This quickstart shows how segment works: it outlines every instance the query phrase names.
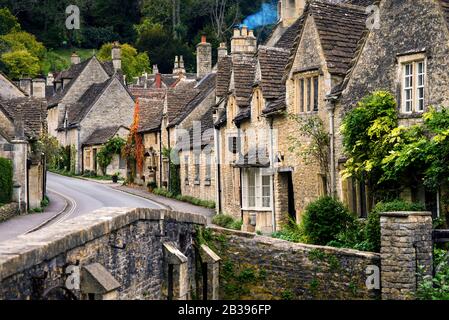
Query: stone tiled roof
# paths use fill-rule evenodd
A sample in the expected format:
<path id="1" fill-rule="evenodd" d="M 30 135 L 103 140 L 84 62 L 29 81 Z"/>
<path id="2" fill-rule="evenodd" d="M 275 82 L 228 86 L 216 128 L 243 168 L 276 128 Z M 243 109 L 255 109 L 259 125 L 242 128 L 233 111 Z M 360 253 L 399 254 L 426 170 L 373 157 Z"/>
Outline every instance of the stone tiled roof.
<path id="1" fill-rule="evenodd" d="M 252 93 L 253 86 L 255 79 L 256 63 L 256 59 L 247 59 L 235 62 L 233 67 L 234 85 L 234 94 L 236 98 L 237 104 L 240 107 L 246 107 L 250 105 L 250 101 Z"/>
<path id="2" fill-rule="evenodd" d="M 218 62 L 217 67 L 216 90 L 216 94 L 218 97 L 222 97 L 226 95 L 227 94 L 229 90 L 229 86 L 231 78 L 232 66 L 232 60 L 231 56 L 225 56 Z"/>
<path id="3" fill-rule="evenodd" d="M 196 93 L 195 97 L 189 102 L 187 104 L 177 116 L 174 120 L 169 123 L 169 127 L 174 126 L 180 123 L 199 105 L 215 90 L 216 78 L 216 73 L 211 73 L 202 79 L 198 84 L 192 91 Z"/>
<path id="4" fill-rule="evenodd" d="M 303 27 L 304 23 L 304 16 L 302 16 L 296 20 L 296 22 L 286 29 L 275 45 L 275 47 L 287 49 L 291 49 L 294 43 L 296 38 L 301 31 Z"/>
<path id="5" fill-rule="evenodd" d="M 12 123 L 15 123 L 23 121 L 23 127 L 25 136 L 30 139 L 38 138 L 42 133 L 46 131 L 46 118 L 47 116 L 46 105 L 43 100 L 27 98 L 20 98 L 4 101 L 0 101 L 0 112 L 2 112 L 10 119 Z"/>
<path id="6" fill-rule="evenodd" d="M 184 109 L 187 105 L 200 91 L 196 89 L 169 89 L 167 92 L 167 115 L 168 123 L 170 124 L 182 113 Z"/>
<path id="7" fill-rule="evenodd" d="M 314 1 L 305 6 L 304 17 L 311 15 L 314 19 L 318 32 L 321 44 L 328 68 L 329 72 L 336 75 L 346 75 L 356 54 L 359 42 L 363 39 L 366 34 L 366 23 L 367 15 L 363 7 L 345 3 L 335 4 L 327 2 Z M 301 38 L 301 33 L 296 37 L 287 66 L 287 70 L 291 69 L 298 46 Z"/>
<path id="8" fill-rule="evenodd" d="M 258 58 L 261 74 L 261 80 L 260 85 L 265 99 L 269 100 L 276 99 L 285 92 L 285 84 L 283 80 L 283 75 L 290 52 L 289 50 L 277 48 L 272 48 L 260 46 L 258 53 Z"/>
<path id="9" fill-rule="evenodd" d="M 166 94 L 166 89 L 148 88 L 146 89 L 138 87 L 129 87 L 129 90 L 133 97 L 136 98 L 158 99 L 164 99 Z"/>
<path id="10" fill-rule="evenodd" d="M 286 101 L 285 92 L 275 100 L 269 101 L 267 102 L 265 107 L 262 113 L 266 115 L 277 113 L 286 109 Z"/>
<path id="11" fill-rule="evenodd" d="M 442 9 L 446 22 L 449 24 L 449 0 L 439 0 L 440 5 Z"/>
<path id="12" fill-rule="evenodd" d="M 366 23 L 367 15 L 364 10 L 351 6 L 347 6 L 342 4 L 338 5 L 334 5 L 322 2 L 311 2 L 310 8 L 316 24 L 329 71 L 332 74 L 345 75 L 348 70 L 356 52 L 357 45 L 366 30 Z"/>
<path id="13" fill-rule="evenodd" d="M 205 146 L 214 144 L 214 133 L 213 112 L 214 112 L 213 108 L 209 108 L 197 121 L 199 121 L 201 125 L 201 130 L 196 130 L 195 133 L 193 127 L 186 128 L 189 132 L 190 144 L 189 148 L 199 147 L 193 143 L 201 142 L 201 148 L 205 147 Z M 187 149 L 186 141 L 180 141 L 180 138 L 177 143 L 177 147 Z"/>
<path id="14" fill-rule="evenodd" d="M 55 77 L 55 82 L 62 81 L 63 78 L 71 79 L 67 86 L 59 90 L 49 97 L 47 97 L 48 101 L 48 106 L 52 107 L 58 104 L 65 96 L 75 81 L 86 67 L 92 59 L 97 57 L 92 57 L 78 64 L 71 65 L 69 69 L 61 72 Z M 112 62 L 100 62 L 108 76 L 112 77 L 115 72 Z M 117 74 L 122 78 L 122 73 L 120 72 Z"/>
<path id="15" fill-rule="evenodd" d="M 161 126 L 164 104 L 164 99 L 151 99 L 142 98 L 139 99 L 140 115 L 140 120 L 139 133 L 151 132 L 158 130 Z"/>
<path id="16" fill-rule="evenodd" d="M 86 146 L 97 145 L 101 145 L 105 143 L 116 135 L 118 131 L 122 126 L 109 126 L 111 127 L 100 128 L 94 131 L 86 140 L 86 141 L 82 144 Z"/>

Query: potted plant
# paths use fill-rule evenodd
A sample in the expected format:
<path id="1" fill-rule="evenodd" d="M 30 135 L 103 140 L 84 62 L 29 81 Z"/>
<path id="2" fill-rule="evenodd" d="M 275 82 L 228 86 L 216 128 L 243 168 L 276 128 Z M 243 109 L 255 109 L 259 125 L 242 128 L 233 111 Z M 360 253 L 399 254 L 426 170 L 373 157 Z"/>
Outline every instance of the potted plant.
<path id="1" fill-rule="evenodd" d="M 120 173 L 119 175 L 119 173 L 114 173 L 116 174 L 112 175 L 112 179 L 113 183 L 117 183 L 119 178 Z"/>
<path id="2" fill-rule="evenodd" d="M 153 192 L 153 190 L 157 188 L 157 185 L 155 181 L 152 181 L 147 183 L 147 187 L 149 192 Z"/>

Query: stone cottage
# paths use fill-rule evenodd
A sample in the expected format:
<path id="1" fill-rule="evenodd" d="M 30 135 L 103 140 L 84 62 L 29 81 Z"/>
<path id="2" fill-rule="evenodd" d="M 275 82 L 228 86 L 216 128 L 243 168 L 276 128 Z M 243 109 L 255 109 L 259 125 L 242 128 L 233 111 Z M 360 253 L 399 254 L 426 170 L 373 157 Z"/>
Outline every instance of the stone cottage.
<path id="1" fill-rule="evenodd" d="M 364 34 L 367 16 L 364 7 L 343 3 L 292 1 L 280 1 L 280 21 L 265 46 L 256 47 L 252 34 L 245 29 L 235 30 L 232 42 L 233 49 L 230 59 L 223 60 L 218 69 L 216 122 L 220 144 L 220 211 L 243 219 L 245 230 L 267 232 L 280 229 L 287 219 L 299 220 L 307 204 L 323 195 L 334 193 L 334 163 L 322 165 L 316 161 L 305 160 L 298 149 L 292 150 L 293 139 L 302 146 L 308 146 L 311 138 L 300 132 L 298 123 L 314 118 L 321 122 L 325 131 L 334 134 L 326 98 L 343 80 L 357 51 L 357 44 Z"/>
<path id="2" fill-rule="evenodd" d="M 133 121 L 134 105 L 134 99 L 124 83 L 121 71 L 121 54 L 119 45 L 115 44 L 112 50 L 112 62 L 101 63 L 95 56 L 81 63 L 76 55 L 72 55 L 72 65 L 70 69 L 59 74 L 54 80 L 54 94 L 48 98 L 48 134 L 55 136 L 62 146 L 72 146 L 76 154 L 71 162 L 76 173 L 84 172 L 83 153 L 83 145 L 92 135 L 96 130 L 109 127 L 113 124 L 117 126 L 130 127 Z"/>
<path id="3" fill-rule="evenodd" d="M 126 141 L 130 131 L 129 128 L 122 126 L 111 126 L 109 127 L 99 128 L 92 133 L 83 144 L 83 172 L 93 172 L 96 174 L 107 175 L 111 176 L 118 173 L 120 177 L 127 177 L 127 159 L 120 154 L 113 155 L 111 163 L 106 167 L 106 172 L 103 172 L 97 161 L 97 155 L 108 141 L 116 137 L 120 137 Z"/>
<path id="4" fill-rule="evenodd" d="M 0 101 L 0 157 L 10 159 L 13 163 L 13 168 L 14 190 L 12 200 L 20 204 L 21 212 L 25 212 L 30 209 L 40 208 L 41 202 L 44 198 L 46 190 L 45 173 L 45 157 L 38 145 L 38 141 L 47 130 L 46 117 L 46 104 L 44 99 L 29 96 L 12 82 L 5 75 L 0 75 L 0 92 L 2 95 Z M 38 88 L 40 81 L 34 81 L 35 93 L 39 92 Z"/>
<path id="5" fill-rule="evenodd" d="M 334 113 L 335 128 L 339 128 L 346 112 L 354 107 L 361 98 L 376 90 L 387 90 L 394 94 L 397 102 L 400 124 L 407 125 L 421 121 L 422 115 L 430 106 L 447 107 L 449 103 L 447 64 L 449 53 L 448 40 L 449 2 L 445 0 L 400 1 L 384 0 L 378 1 L 380 24 L 369 30 L 360 43 L 355 60 L 340 88 L 336 87 L 329 99 Z M 337 193 L 357 212 L 363 215 L 363 209 L 371 205 L 369 193 L 363 181 L 341 181 L 337 174 Z M 407 199 L 425 203 L 428 210 L 437 216 L 441 207 L 442 195 L 426 192 L 419 181 L 411 181 L 409 186 L 405 187 L 401 196 Z M 334 161 L 343 165 L 346 159 L 342 149 L 342 137 L 337 135 L 335 141 L 335 150 Z M 355 188 L 355 192 L 347 191 Z"/>

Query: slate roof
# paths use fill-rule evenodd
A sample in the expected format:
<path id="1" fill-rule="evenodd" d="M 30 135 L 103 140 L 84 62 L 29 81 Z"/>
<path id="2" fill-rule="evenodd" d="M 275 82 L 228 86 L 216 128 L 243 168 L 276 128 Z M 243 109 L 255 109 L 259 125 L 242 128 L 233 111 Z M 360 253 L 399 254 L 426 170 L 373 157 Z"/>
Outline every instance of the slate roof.
<path id="1" fill-rule="evenodd" d="M 246 60 L 236 61 L 233 66 L 234 86 L 234 94 L 236 98 L 237 105 L 240 107 L 246 107 L 250 105 L 250 102 L 255 78 L 256 64 L 256 59 L 244 59 Z"/>
<path id="2" fill-rule="evenodd" d="M 190 101 L 199 93 L 199 89 L 169 89 L 167 92 L 167 120 L 170 125 L 181 113 Z"/>
<path id="3" fill-rule="evenodd" d="M 283 80 L 283 75 L 290 52 L 289 50 L 259 46 L 258 58 L 261 74 L 261 80 L 260 85 L 265 99 L 269 100 L 276 99 L 285 92 L 285 84 Z"/>
<path id="4" fill-rule="evenodd" d="M 99 145 L 105 144 L 108 140 L 114 137 L 122 126 L 112 126 L 110 127 L 100 128 L 94 131 L 86 140 L 83 144 L 84 146 Z"/>
<path id="5" fill-rule="evenodd" d="M 138 98 L 157 99 L 164 99 L 166 94 L 166 89 L 151 88 L 143 89 L 145 88 L 135 87 L 129 87 L 129 90 L 131 94 L 134 98 Z"/>
<path id="6" fill-rule="evenodd" d="M 296 20 L 296 22 L 286 29 L 274 46 L 278 48 L 291 49 L 294 43 L 296 38 L 302 29 L 304 24 L 305 18 L 306 17 L 302 16 Z"/>
<path id="7" fill-rule="evenodd" d="M 60 89 L 48 98 L 48 107 L 52 107 L 60 103 L 60 102 L 65 96 L 75 81 L 86 67 L 88 64 L 95 57 L 92 57 L 78 64 L 71 65 L 69 69 L 61 72 L 55 77 L 55 82 L 62 81 L 63 78 L 71 79 L 67 86 L 62 89 Z M 108 61 L 109 62 L 100 62 L 108 76 L 112 77 L 115 74 L 112 62 Z M 122 76 L 121 71 L 117 75 Z"/>
<path id="8" fill-rule="evenodd" d="M 143 133 L 156 131 L 160 129 L 162 120 L 164 104 L 164 99 L 151 99 L 141 98 L 139 99 L 140 115 L 140 124 L 138 132 Z"/>
<path id="9" fill-rule="evenodd" d="M 171 88 L 176 87 L 179 83 L 184 82 L 179 80 L 181 80 L 177 74 L 161 74 L 161 84 L 163 88 Z M 147 88 L 154 88 L 156 84 L 156 75 L 154 74 L 149 74 L 146 79 L 145 76 L 140 76 L 139 79 L 139 85 L 133 85 L 137 88 L 143 88 L 145 81 L 147 82 Z M 185 76 L 185 80 L 196 80 L 196 74 L 190 73 L 186 73 Z"/>
<path id="10" fill-rule="evenodd" d="M 262 113 L 266 115 L 277 113 L 286 109 L 286 101 L 285 92 L 275 100 L 269 101 L 267 101 L 266 105 Z"/>
<path id="11" fill-rule="evenodd" d="M 309 15 L 313 16 L 316 25 L 324 55 L 326 60 L 329 72 L 336 75 L 345 76 L 352 65 L 352 61 L 356 55 L 359 43 L 367 33 L 366 24 L 367 15 L 364 7 L 345 3 L 335 4 L 327 2 L 314 1 L 306 5 L 303 16 L 305 17 Z M 301 37 L 301 31 L 295 39 L 287 66 L 288 71 L 293 64 L 295 56 Z"/>
<path id="12" fill-rule="evenodd" d="M 38 138 L 42 132 L 46 131 L 46 119 L 47 115 L 45 102 L 39 99 L 25 98 L 18 98 L 5 101 L 0 101 L 0 109 L 13 123 L 23 120 L 24 133 L 27 138 L 32 139 Z"/>
<path id="13" fill-rule="evenodd" d="M 193 99 L 188 102 L 174 120 L 170 121 L 169 127 L 177 125 L 183 121 L 195 108 L 199 105 L 215 90 L 216 78 L 216 73 L 210 73 L 201 80 L 198 84 L 192 91 L 192 92 L 196 93 Z"/>
<path id="14" fill-rule="evenodd" d="M 232 57 L 230 56 L 225 56 L 218 62 L 217 66 L 216 89 L 216 94 L 218 97 L 222 97 L 226 95 L 227 94 L 229 90 L 229 86 L 231 78 L 232 68 Z"/>

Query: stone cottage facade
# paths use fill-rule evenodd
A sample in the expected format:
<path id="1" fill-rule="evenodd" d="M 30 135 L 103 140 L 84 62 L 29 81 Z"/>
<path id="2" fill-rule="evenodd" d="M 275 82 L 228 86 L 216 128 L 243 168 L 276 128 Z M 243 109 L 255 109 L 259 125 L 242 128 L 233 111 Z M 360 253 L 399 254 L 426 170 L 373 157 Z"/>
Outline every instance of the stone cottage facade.
<path id="1" fill-rule="evenodd" d="M 72 56 L 72 65 L 70 69 L 59 74 L 54 81 L 54 94 L 48 97 L 48 130 L 49 134 L 56 137 L 62 146 L 72 146 L 76 152 L 73 161 L 74 172 L 79 173 L 84 171 L 83 145 L 92 135 L 96 130 L 106 128 L 112 124 L 129 128 L 133 122 L 134 100 L 131 94 L 123 82 L 121 71 L 120 48 L 116 44 L 112 50 L 113 62 L 102 63 L 95 56 L 83 62 Z"/>
<path id="2" fill-rule="evenodd" d="M 39 148 L 37 142 L 47 130 L 46 113 L 46 103 L 44 99 L 29 95 L 17 86 L 4 75 L 0 75 L 0 157 L 10 159 L 13 164 L 13 180 L 14 184 L 13 197 L 13 201 L 19 203 L 21 212 L 23 213 L 29 210 L 41 207 L 41 202 L 44 198 L 46 190 L 45 173 L 46 175 L 45 162 L 45 156 Z M 40 82 L 35 80 L 34 84 L 35 90 L 33 91 L 37 94 Z"/>

